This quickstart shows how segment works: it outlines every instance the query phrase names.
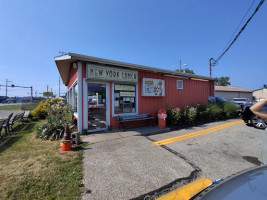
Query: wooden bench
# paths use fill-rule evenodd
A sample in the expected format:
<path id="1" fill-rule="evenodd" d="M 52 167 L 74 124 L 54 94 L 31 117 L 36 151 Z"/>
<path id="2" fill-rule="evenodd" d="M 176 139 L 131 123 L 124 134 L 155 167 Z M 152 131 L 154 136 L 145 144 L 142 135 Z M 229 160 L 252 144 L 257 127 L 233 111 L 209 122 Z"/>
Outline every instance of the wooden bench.
<path id="1" fill-rule="evenodd" d="M 22 122 L 25 112 L 24 110 L 24 112 L 16 114 L 9 123 L 10 127 L 11 125 L 11 131 L 12 129 L 12 125 L 13 127 L 14 123 L 18 122 Z"/>
<path id="2" fill-rule="evenodd" d="M 6 134 L 10 132 L 10 125 L 9 127 L 10 120 L 13 115 L 13 113 L 11 113 L 8 117 L 4 124 L 3 123 L 3 128 L 4 126 L 5 130 L 7 130 L 7 133 Z"/>
<path id="3" fill-rule="evenodd" d="M 148 120 L 148 121 L 151 120 L 153 121 L 153 126 L 154 124 L 154 117 L 151 116 L 147 114 L 139 114 L 135 115 L 122 115 L 117 117 L 119 124 L 119 129 L 121 129 L 123 127 L 124 132 L 125 130 L 124 122 L 131 122 L 135 121 Z"/>
<path id="4" fill-rule="evenodd" d="M 4 126 L 7 122 L 8 118 L 4 119 L 0 119 L 0 137 L 2 137 L 1 133 L 2 131 L 3 126 L 5 130 L 5 134 L 6 136 L 8 132 L 7 131 L 7 126 L 4 127 Z"/>

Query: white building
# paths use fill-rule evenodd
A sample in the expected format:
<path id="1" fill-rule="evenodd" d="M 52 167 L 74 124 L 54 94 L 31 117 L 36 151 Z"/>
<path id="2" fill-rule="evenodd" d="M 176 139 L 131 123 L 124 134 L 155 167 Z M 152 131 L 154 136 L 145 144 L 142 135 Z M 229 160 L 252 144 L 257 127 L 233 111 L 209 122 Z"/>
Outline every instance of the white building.
<path id="1" fill-rule="evenodd" d="M 258 100 L 267 99 L 267 88 L 264 88 L 256 90 L 253 91 L 253 95 L 257 101 Z"/>
<path id="2" fill-rule="evenodd" d="M 221 97 L 226 99 L 226 100 L 230 101 L 234 98 L 246 98 L 249 100 L 247 101 L 252 101 L 252 96 L 253 98 L 252 92 L 254 92 L 248 89 L 239 87 L 225 86 L 215 86 L 215 96 Z"/>

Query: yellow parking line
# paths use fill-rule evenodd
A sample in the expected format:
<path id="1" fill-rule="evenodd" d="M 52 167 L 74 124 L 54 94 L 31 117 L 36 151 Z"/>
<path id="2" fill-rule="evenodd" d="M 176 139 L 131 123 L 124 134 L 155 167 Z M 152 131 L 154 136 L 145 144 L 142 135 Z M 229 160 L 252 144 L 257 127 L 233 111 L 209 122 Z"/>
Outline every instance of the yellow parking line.
<path id="1" fill-rule="evenodd" d="M 218 126 L 203 130 L 191 133 L 184 135 L 179 136 L 165 139 L 160 141 L 155 142 L 155 143 L 162 142 L 172 141 L 178 139 L 185 137 L 187 137 L 191 135 L 194 135 L 200 133 L 206 132 L 207 130 L 211 130 L 226 126 L 237 123 L 238 122 L 230 122 L 232 123 L 223 124 Z"/>
<path id="2" fill-rule="evenodd" d="M 235 122 L 237 123 L 226 124 L 222 126 L 215 127 L 208 129 L 206 129 L 202 131 L 195 132 L 192 134 L 181 135 L 183 136 L 181 137 L 177 137 L 177 138 L 165 141 L 161 141 L 153 142 L 158 145 L 163 145 L 175 142 L 186 139 L 197 136 L 205 134 L 211 132 L 225 128 L 233 125 L 241 123 L 242 122 Z"/>
<path id="3" fill-rule="evenodd" d="M 186 185 L 171 192 L 165 195 L 158 198 L 156 199 L 159 200 L 188 200 L 201 191 L 209 186 L 212 182 L 212 181 L 208 179 L 203 177 L 193 182 Z"/>
<path id="4" fill-rule="evenodd" d="M 224 124 L 207 129 L 191 133 L 175 137 L 169 138 L 154 142 L 154 144 L 159 145 L 163 145 L 175 142 L 186 139 L 197 136 L 212 132 L 213 131 L 219 130 L 227 127 L 241 123 L 243 123 L 243 121 L 241 120 L 237 121 Z"/>

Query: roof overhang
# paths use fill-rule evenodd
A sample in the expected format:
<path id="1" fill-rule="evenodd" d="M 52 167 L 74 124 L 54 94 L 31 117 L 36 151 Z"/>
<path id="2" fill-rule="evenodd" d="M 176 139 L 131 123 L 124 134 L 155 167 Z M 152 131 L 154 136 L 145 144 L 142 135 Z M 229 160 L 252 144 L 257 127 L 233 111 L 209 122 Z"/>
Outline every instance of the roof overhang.
<path id="1" fill-rule="evenodd" d="M 68 84 L 69 76 L 69 72 L 73 62 L 83 62 L 88 63 L 86 62 L 95 63 L 109 65 L 116 67 L 116 66 L 124 68 L 133 69 L 137 70 L 148 71 L 156 73 L 160 73 L 164 75 L 171 75 L 177 77 L 193 79 L 198 80 L 210 80 L 214 81 L 215 79 L 213 78 L 191 74 L 179 72 L 177 71 L 168 70 L 140 65 L 111 60 L 100 58 L 89 56 L 72 53 L 68 53 L 68 54 L 56 57 L 55 56 L 55 61 L 61 77 L 64 84 L 66 85 Z"/>

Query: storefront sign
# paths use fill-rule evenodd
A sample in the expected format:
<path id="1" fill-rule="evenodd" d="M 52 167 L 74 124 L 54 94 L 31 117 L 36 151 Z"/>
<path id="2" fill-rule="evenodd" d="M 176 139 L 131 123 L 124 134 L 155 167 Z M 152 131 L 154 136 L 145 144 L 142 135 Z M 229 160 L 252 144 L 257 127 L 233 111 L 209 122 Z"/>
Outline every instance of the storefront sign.
<path id="1" fill-rule="evenodd" d="M 142 80 L 142 96 L 165 96 L 165 81 L 160 79 L 144 78 Z"/>
<path id="2" fill-rule="evenodd" d="M 135 91 L 135 86 L 131 85 L 115 85 L 115 90 L 128 91 Z"/>
<path id="3" fill-rule="evenodd" d="M 101 66 L 101 65 L 88 64 L 87 67 L 87 78 L 91 79 L 115 81 L 132 82 L 136 83 L 138 80 L 138 72 L 133 70 L 127 70 L 118 68 Z"/>
<path id="4" fill-rule="evenodd" d="M 135 92 L 120 92 L 120 96 L 123 97 L 135 97 Z M 130 100 L 129 99 L 129 101 L 130 101 Z"/>

